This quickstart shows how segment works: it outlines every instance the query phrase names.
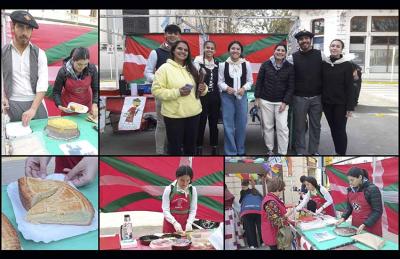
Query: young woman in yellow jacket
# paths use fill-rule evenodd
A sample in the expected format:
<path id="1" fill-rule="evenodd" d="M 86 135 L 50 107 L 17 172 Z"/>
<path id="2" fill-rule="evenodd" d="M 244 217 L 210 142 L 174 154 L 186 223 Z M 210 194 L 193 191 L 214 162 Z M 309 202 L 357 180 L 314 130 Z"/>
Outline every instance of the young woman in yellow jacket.
<path id="1" fill-rule="evenodd" d="M 201 103 L 198 95 L 204 96 L 207 92 L 207 86 L 203 83 L 199 85 L 199 75 L 191 60 L 190 48 L 186 41 L 178 41 L 171 47 L 171 58 L 156 71 L 152 87 L 152 92 L 154 96 L 162 101 L 161 113 L 164 117 L 168 142 L 168 151 L 169 155 L 195 155 L 196 142 L 200 116 L 202 109 Z"/>

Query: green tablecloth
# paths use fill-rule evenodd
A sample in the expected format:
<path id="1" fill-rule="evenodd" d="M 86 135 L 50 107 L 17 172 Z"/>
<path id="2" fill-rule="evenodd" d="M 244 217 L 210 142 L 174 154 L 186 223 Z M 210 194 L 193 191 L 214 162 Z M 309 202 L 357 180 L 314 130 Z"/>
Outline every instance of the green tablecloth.
<path id="1" fill-rule="evenodd" d="M 37 243 L 30 240 L 25 240 L 22 235 L 18 230 L 15 217 L 11 203 L 7 193 L 7 185 L 2 185 L 1 189 L 2 195 L 2 212 L 6 215 L 17 231 L 18 235 L 21 245 L 24 250 L 98 250 L 98 237 L 99 233 L 98 230 L 93 231 L 77 236 L 61 240 L 48 243 L 47 244 L 42 242 Z M 97 212 L 98 210 L 98 181 L 96 177 L 96 180 L 86 186 L 79 188 L 79 189 L 90 201 Z"/>
<path id="2" fill-rule="evenodd" d="M 305 237 L 308 242 L 314 247 L 318 250 L 326 250 L 335 248 L 343 246 L 347 244 L 352 244 L 362 250 L 374 250 L 363 244 L 355 241 L 350 237 L 346 237 L 338 236 L 334 239 L 321 242 L 317 242 L 313 236 L 314 233 L 322 232 L 326 231 L 329 233 L 336 235 L 333 230 L 334 230 L 335 226 L 328 226 L 328 227 L 312 230 L 302 231 L 298 228 L 296 228 L 297 232 Z M 386 240 L 384 247 L 380 250 L 398 250 L 399 248 L 398 244 L 394 243 L 390 241 Z M 346 222 L 340 225 L 342 227 L 348 227 L 352 225 L 348 222 Z M 361 232 L 365 234 L 365 231 Z"/>
<path id="3" fill-rule="evenodd" d="M 77 114 L 79 115 L 67 116 L 62 117 L 68 119 L 69 119 L 77 123 L 80 132 L 80 136 L 78 138 L 72 139 L 68 141 L 59 140 L 47 137 L 45 133 L 44 134 L 44 129 L 47 124 L 48 119 L 42 119 L 32 120 L 30 123 L 33 132 L 39 132 L 43 137 L 45 144 L 46 148 L 51 155 L 64 155 L 63 151 L 60 149 L 59 145 L 61 144 L 83 140 L 87 140 L 91 144 L 98 150 L 98 131 L 93 128 L 95 124 L 90 122 L 86 120 L 87 114 Z M 28 155 L 35 155 L 33 154 L 25 154 Z"/>

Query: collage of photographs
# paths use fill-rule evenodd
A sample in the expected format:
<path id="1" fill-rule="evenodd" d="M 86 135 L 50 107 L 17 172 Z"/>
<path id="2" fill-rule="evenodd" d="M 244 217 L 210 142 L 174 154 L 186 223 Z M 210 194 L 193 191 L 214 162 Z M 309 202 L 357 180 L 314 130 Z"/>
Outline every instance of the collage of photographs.
<path id="1" fill-rule="evenodd" d="M 187 9 L 167 10 L 145 9 L 1 9 L 1 133 L 1 250 L 93 250 L 99 253 L 112 250 L 129 251 L 190 250 L 216 251 L 230 255 L 233 250 L 399 250 L 399 152 L 398 109 L 399 9 L 392 9 L 244 9 Z"/>

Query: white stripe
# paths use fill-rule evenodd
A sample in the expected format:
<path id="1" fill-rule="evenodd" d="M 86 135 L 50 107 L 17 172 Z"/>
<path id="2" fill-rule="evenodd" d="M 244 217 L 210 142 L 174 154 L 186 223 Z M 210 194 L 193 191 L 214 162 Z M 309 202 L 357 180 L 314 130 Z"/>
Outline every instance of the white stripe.
<path id="1" fill-rule="evenodd" d="M 136 55 L 129 53 L 125 53 L 124 60 L 125 58 L 124 62 L 131 63 L 135 63 L 139 65 L 145 65 L 147 61 L 142 55 Z"/>
<path id="2" fill-rule="evenodd" d="M 262 64 L 263 63 L 251 63 L 252 73 L 258 73 L 259 70 Z"/>
<path id="3" fill-rule="evenodd" d="M 330 190 L 338 191 L 342 193 L 343 195 L 347 195 L 347 187 L 335 184 L 331 184 L 330 188 L 332 189 Z"/>
<path id="4" fill-rule="evenodd" d="M 382 198 L 383 202 L 396 203 L 398 203 L 399 200 L 398 193 L 397 191 L 382 191 Z"/>
<path id="5" fill-rule="evenodd" d="M 373 183 L 380 189 L 381 193 L 383 193 L 382 188 L 383 190 L 383 178 L 382 178 L 384 171 L 384 169 L 382 165 L 381 160 L 377 161 L 376 162 L 376 157 L 375 159 L 375 163 L 373 162 L 372 161 L 371 165 L 373 169 L 372 177 L 373 179 Z M 382 222 L 382 228 L 385 228 L 387 231 L 388 229 L 388 220 L 386 211 L 384 205 L 384 200 L 382 196 L 382 205 L 383 209 Z"/>

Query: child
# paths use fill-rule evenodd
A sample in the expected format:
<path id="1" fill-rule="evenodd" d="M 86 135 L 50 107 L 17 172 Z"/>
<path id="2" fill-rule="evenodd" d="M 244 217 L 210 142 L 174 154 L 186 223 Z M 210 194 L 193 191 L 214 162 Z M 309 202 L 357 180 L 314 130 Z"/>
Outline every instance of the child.
<path id="1" fill-rule="evenodd" d="M 191 185 L 193 177 L 193 169 L 189 166 L 180 166 L 176 172 L 176 180 L 165 188 L 162 198 L 162 208 L 164 216 L 163 229 L 163 233 L 168 233 L 188 231 L 192 231 L 192 224 L 195 218 L 197 209 L 197 192 L 195 187 Z"/>

